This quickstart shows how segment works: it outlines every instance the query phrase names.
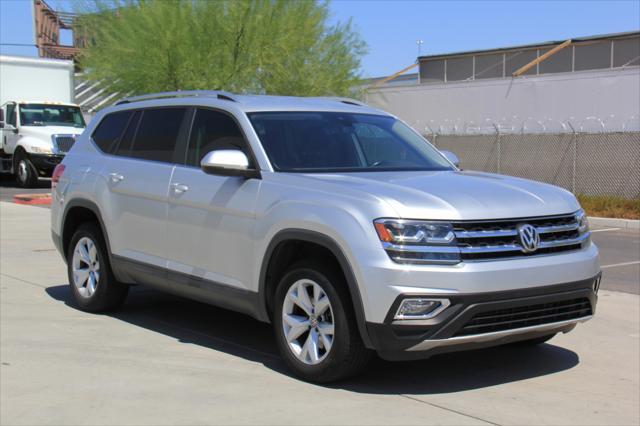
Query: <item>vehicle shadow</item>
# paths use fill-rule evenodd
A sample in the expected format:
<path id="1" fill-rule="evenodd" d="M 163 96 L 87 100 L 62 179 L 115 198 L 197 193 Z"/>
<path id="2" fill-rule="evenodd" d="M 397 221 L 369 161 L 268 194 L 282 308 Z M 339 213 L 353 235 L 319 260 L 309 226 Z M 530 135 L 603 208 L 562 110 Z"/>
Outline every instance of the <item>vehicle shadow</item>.
<path id="1" fill-rule="evenodd" d="M 528 348 L 508 346 L 433 356 L 430 360 L 394 363 L 375 358 L 364 373 L 356 377 L 327 387 L 369 394 L 406 394 L 421 395 L 450 393 L 483 388 L 553 374 L 572 368 L 580 362 L 576 352 L 551 344 Z M 113 318 L 169 336 L 182 343 L 197 345 L 260 363 L 276 372 L 290 376 L 288 369 L 278 354 L 270 325 L 255 320 L 247 316 L 142 287 L 132 287 L 125 306 L 121 310 L 107 315 Z M 51 297 L 77 310 L 66 285 L 50 286 L 45 291 Z"/>
<path id="2" fill-rule="evenodd" d="M 51 178 L 39 178 L 37 183 L 34 188 L 20 188 L 17 183 L 15 177 L 11 175 L 2 174 L 0 177 L 0 188 L 9 188 L 13 189 L 27 193 L 30 191 L 33 191 L 33 189 L 51 189 Z"/>

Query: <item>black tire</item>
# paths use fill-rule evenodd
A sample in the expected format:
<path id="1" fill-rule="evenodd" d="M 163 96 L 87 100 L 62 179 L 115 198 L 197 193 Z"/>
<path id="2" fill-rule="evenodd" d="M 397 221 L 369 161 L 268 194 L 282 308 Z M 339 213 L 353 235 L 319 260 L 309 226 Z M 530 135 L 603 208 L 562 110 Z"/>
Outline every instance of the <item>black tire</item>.
<path id="1" fill-rule="evenodd" d="M 556 333 L 552 334 L 535 338 L 516 342 L 512 343 L 513 346 L 519 346 L 524 347 L 535 346 L 540 345 L 545 343 L 554 337 Z"/>
<path id="2" fill-rule="evenodd" d="M 359 333 L 346 282 L 340 270 L 329 263 L 312 260 L 304 260 L 294 264 L 283 276 L 276 290 L 274 307 L 273 322 L 278 348 L 283 358 L 295 375 L 305 380 L 318 383 L 327 383 L 347 378 L 356 374 L 365 368 L 374 353 L 365 347 Z M 334 328 L 333 343 L 325 358 L 318 364 L 312 365 L 306 364 L 297 358 L 289 347 L 283 328 L 283 322 L 282 315 L 285 298 L 290 287 L 299 280 L 304 278 L 309 279 L 318 284 L 329 298 L 333 315 Z"/>
<path id="3" fill-rule="evenodd" d="M 14 172 L 16 177 L 16 181 L 18 186 L 24 188 L 32 188 L 37 186 L 38 180 L 38 172 L 36 168 L 24 152 L 20 152 L 17 157 L 15 161 Z"/>
<path id="4" fill-rule="evenodd" d="M 88 222 L 81 224 L 76 231 L 71 239 L 67 252 L 67 264 L 70 289 L 74 299 L 78 306 L 84 311 L 96 313 L 105 312 L 117 309 L 124 303 L 129 289 L 128 285 L 118 282 L 113 275 L 105 242 L 101 231 L 97 224 Z M 75 248 L 79 241 L 85 237 L 90 239 L 94 243 L 97 250 L 97 257 L 100 267 L 100 272 L 95 291 L 91 296 L 87 297 L 80 294 L 80 290 L 74 285 L 73 268 L 73 259 Z"/>

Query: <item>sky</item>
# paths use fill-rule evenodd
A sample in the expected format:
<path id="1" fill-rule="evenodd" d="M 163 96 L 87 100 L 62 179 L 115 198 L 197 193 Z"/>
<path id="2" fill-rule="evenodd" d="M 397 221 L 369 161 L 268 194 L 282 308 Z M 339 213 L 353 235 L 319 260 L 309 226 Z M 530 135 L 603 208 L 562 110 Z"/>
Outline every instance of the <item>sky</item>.
<path id="1" fill-rule="evenodd" d="M 418 54 L 417 40 L 423 40 L 421 51 L 423 55 L 502 47 L 516 45 L 627 31 L 636 31 L 640 29 L 640 0 L 532 1 L 477 1 L 334 0 L 330 3 L 331 23 L 352 21 L 354 28 L 368 45 L 368 53 L 362 60 L 362 77 L 374 77 L 388 75 L 414 63 Z M 5 44 L 34 44 L 31 10 L 31 0 L 0 0 L 0 53 L 12 55 L 37 56 L 36 47 L 20 46 L 9 46 Z M 74 0 L 46 0 L 54 8 L 70 11 L 74 9 Z M 63 35 L 63 41 L 70 37 Z"/>

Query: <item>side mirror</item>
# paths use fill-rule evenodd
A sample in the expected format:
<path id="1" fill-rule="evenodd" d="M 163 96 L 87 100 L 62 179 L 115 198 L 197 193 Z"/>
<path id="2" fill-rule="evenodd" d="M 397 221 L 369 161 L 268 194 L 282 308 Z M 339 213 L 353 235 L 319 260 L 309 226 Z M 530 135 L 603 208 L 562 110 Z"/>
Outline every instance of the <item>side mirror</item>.
<path id="1" fill-rule="evenodd" d="M 459 159 L 456 154 L 450 151 L 443 150 L 439 152 L 445 156 L 445 158 L 446 158 L 457 167 L 459 168 L 460 167 L 460 163 Z"/>
<path id="2" fill-rule="evenodd" d="M 231 176 L 241 176 L 247 178 L 260 178 L 260 171 L 249 168 L 249 160 L 245 154 L 239 150 L 216 150 L 210 152 L 203 157 L 200 164 L 203 171 L 208 174 Z"/>
<path id="3" fill-rule="evenodd" d="M 0 120 L 0 129 L 4 129 L 5 125 L 5 122 L 2 120 Z"/>

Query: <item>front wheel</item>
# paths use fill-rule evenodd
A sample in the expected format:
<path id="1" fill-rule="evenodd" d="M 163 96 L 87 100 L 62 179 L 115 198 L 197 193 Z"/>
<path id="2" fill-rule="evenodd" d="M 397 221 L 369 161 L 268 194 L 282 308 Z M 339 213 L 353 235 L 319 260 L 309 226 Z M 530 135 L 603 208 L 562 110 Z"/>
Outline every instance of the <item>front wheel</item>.
<path id="1" fill-rule="evenodd" d="M 306 380 L 321 383 L 325 383 L 342 379 L 354 375 L 364 368 L 371 356 L 371 351 L 365 348 L 358 331 L 346 284 L 340 272 L 330 265 L 311 261 L 304 261 L 295 264 L 284 276 L 277 287 L 275 299 L 274 325 L 276 338 L 279 350 L 285 361 L 296 375 Z"/>
<path id="2" fill-rule="evenodd" d="M 36 168 L 30 160 L 25 154 L 20 154 L 15 164 L 15 168 L 16 180 L 19 187 L 26 188 L 32 188 L 36 186 L 38 181 L 38 173 Z"/>

